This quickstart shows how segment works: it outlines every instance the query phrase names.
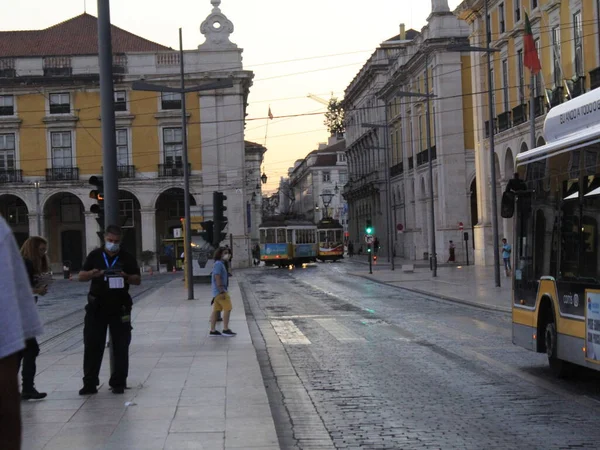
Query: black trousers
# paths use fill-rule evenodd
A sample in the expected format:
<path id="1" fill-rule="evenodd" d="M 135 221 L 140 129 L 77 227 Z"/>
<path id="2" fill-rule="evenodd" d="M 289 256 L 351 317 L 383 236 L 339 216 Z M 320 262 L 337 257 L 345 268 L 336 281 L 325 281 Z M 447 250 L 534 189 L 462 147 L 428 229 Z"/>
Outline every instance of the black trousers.
<path id="1" fill-rule="evenodd" d="M 114 360 L 109 385 L 113 387 L 120 387 L 125 388 L 128 374 L 129 362 L 129 348 L 132 328 L 130 318 L 131 308 L 124 308 L 120 311 L 116 310 L 109 311 L 87 304 L 84 322 L 84 360 L 83 365 L 84 373 L 83 382 L 85 386 L 91 386 L 95 387 L 99 385 L 99 375 L 106 343 L 107 328 L 109 330 L 112 341 Z"/>
<path id="2" fill-rule="evenodd" d="M 37 341 L 34 337 L 25 341 L 25 349 L 21 351 L 19 361 L 19 367 L 22 363 L 22 391 L 25 392 L 33 390 L 34 386 L 34 380 L 36 372 L 36 359 L 40 352 L 40 349 Z"/>

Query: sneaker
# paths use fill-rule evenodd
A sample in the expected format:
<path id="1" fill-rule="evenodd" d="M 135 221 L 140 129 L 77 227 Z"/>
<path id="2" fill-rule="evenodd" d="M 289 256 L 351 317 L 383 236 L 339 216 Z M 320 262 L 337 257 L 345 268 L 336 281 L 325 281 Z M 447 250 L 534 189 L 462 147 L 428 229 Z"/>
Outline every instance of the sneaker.
<path id="1" fill-rule="evenodd" d="M 112 387 L 112 393 L 115 394 L 124 394 L 125 390 L 125 388 L 123 387 Z"/>
<path id="2" fill-rule="evenodd" d="M 210 331 L 209 335 L 212 337 L 216 336 L 220 336 L 223 334 L 217 330 L 214 331 Z"/>
<path id="3" fill-rule="evenodd" d="M 237 335 L 238 334 L 229 329 L 225 330 L 223 330 L 222 335 L 222 336 L 229 337 L 233 337 Z"/>
<path id="4" fill-rule="evenodd" d="M 79 394 L 80 395 L 90 395 L 97 394 L 98 392 L 96 387 L 94 386 L 87 386 L 85 385 L 80 389 Z"/>
<path id="5" fill-rule="evenodd" d="M 47 393 L 39 392 L 34 388 L 30 389 L 32 390 L 27 390 L 22 392 L 21 396 L 22 400 L 39 400 L 45 398 L 47 395 Z"/>

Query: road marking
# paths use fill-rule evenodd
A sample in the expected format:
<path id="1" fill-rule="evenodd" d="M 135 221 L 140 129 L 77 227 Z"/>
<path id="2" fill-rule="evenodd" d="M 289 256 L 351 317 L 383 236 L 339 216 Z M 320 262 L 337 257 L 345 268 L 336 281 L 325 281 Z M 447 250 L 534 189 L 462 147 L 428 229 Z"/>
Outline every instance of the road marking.
<path id="1" fill-rule="evenodd" d="M 367 341 L 364 337 L 360 336 L 344 326 L 339 323 L 336 319 L 326 318 L 319 318 L 314 320 L 321 325 L 324 329 L 332 335 L 340 342 L 346 342 Z"/>
<path id="2" fill-rule="evenodd" d="M 280 340 L 283 344 L 296 345 L 309 345 L 312 343 L 310 341 L 291 320 L 271 320 L 271 323 Z"/>

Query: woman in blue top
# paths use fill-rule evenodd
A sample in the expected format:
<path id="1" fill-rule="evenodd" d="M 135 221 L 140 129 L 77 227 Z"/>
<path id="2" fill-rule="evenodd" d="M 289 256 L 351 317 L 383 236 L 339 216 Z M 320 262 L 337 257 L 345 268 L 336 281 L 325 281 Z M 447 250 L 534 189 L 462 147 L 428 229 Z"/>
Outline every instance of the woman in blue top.
<path id="1" fill-rule="evenodd" d="M 221 247 L 217 249 L 214 255 L 215 262 L 212 271 L 211 278 L 212 294 L 213 298 L 212 302 L 213 308 L 211 315 L 210 327 L 210 336 L 219 336 L 232 337 L 236 335 L 229 327 L 229 321 L 232 308 L 231 300 L 228 291 L 228 272 L 224 262 L 229 260 L 231 255 L 229 250 Z M 218 315 L 223 310 L 223 331 L 220 332 L 215 329 Z"/>

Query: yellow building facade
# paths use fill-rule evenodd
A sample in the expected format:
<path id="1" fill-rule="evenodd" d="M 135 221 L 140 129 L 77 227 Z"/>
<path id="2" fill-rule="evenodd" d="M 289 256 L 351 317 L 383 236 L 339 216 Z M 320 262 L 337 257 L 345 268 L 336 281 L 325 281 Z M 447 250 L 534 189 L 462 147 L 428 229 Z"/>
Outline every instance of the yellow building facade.
<path id="1" fill-rule="evenodd" d="M 491 53 L 494 133 L 496 166 L 495 183 L 498 199 L 514 171 L 514 163 L 517 153 L 545 144 L 542 128 L 546 114 L 552 107 L 600 86 L 600 35 L 598 31 L 599 3 L 593 0 L 493 0 L 488 3 L 490 35 L 486 35 L 485 5 L 482 0 L 467 0 L 459 5 L 454 13 L 470 25 L 470 42 L 472 46 L 484 47 L 489 37 L 491 47 L 498 51 Z M 492 239 L 491 225 L 489 127 L 487 69 L 487 54 L 471 53 L 469 62 L 474 93 L 472 114 L 473 118 L 476 154 L 478 222 L 476 226 L 476 262 L 480 264 L 492 264 L 494 243 Z M 524 33 L 526 12 L 528 14 L 542 70 L 534 79 L 532 95 L 530 71 L 524 65 Z M 501 237 L 512 238 L 512 220 L 500 220 L 499 229 Z M 535 141 L 531 137 L 530 130 L 531 120 L 530 107 L 532 96 L 534 107 Z"/>
<path id="2" fill-rule="evenodd" d="M 95 200 L 90 198 L 90 176 L 102 174 L 102 147 L 96 17 L 84 14 L 44 30 L 0 33 L 1 48 L 9 49 L 0 54 L 0 213 L 8 220 L 20 244 L 30 235 L 41 235 L 49 240 L 49 254 L 54 270 L 61 270 L 63 263 L 78 271 L 88 252 L 99 245 L 97 217 L 89 211 Z M 116 147 L 119 181 L 119 207 L 124 233 L 124 247 L 139 258 L 144 250 L 152 251 L 161 264 L 181 266 L 180 247 L 175 243 L 184 213 L 181 99 L 179 94 L 133 91 L 132 82 L 141 79 L 163 85 L 179 86 L 180 53 L 113 26 L 114 104 L 116 123 Z M 211 202 L 213 190 L 241 192 L 240 198 L 231 199 L 230 206 L 239 200 L 245 212 L 247 187 L 243 180 L 236 186 L 226 178 L 236 167 L 240 175 L 246 172 L 243 127 L 246 101 L 253 74 L 242 70 L 241 51 L 227 39 L 222 50 L 212 40 L 209 28 L 203 31 L 208 41 L 196 50 L 184 52 L 187 85 L 202 85 L 216 78 L 234 78 L 234 88 L 186 94 L 187 130 L 191 202 L 197 215 L 210 217 L 211 209 L 203 206 Z M 248 248 L 249 232 L 245 213 L 230 219 L 229 232 L 235 236 L 240 256 Z M 217 131 L 215 124 L 223 116 L 238 118 L 239 122 Z M 225 137 L 237 133 L 242 139 L 227 143 Z M 226 149 L 229 161 L 219 156 Z M 204 165 L 209 165 L 211 174 L 203 172 Z M 211 56 L 204 59 L 203 49 Z"/>

